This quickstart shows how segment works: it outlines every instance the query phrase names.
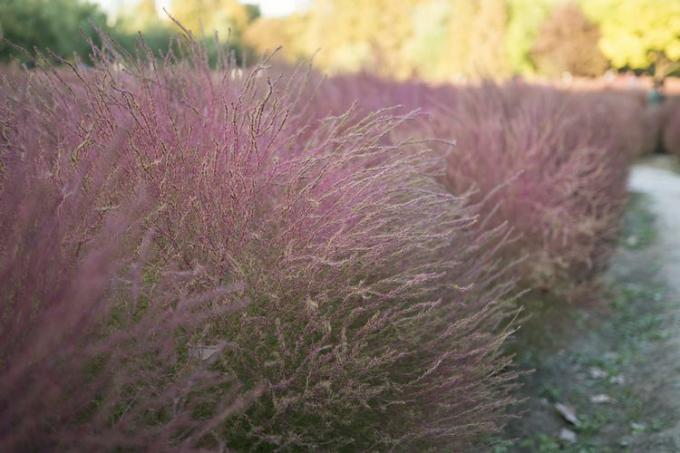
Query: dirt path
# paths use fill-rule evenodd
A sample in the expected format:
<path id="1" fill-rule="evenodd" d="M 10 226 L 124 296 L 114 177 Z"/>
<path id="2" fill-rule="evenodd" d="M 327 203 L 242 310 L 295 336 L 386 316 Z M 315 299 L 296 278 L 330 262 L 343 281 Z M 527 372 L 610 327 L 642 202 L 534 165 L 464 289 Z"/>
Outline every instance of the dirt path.
<path id="1" fill-rule="evenodd" d="M 668 159 L 658 158 L 657 159 L 636 165 L 632 171 L 629 185 L 632 191 L 646 194 L 651 202 L 650 209 L 656 217 L 655 225 L 657 237 L 653 247 L 660 262 L 660 273 L 668 289 L 665 301 L 668 316 L 665 328 L 669 338 L 652 353 L 658 360 L 658 368 L 649 371 L 651 380 L 657 381 L 657 390 L 660 396 L 675 413 L 680 413 L 680 175 L 670 170 L 672 164 Z M 675 420 L 670 423 L 668 428 L 654 436 L 658 441 L 665 440 L 680 446 L 680 420 Z"/>
<path id="2" fill-rule="evenodd" d="M 517 358 L 521 368 L 534 371 L 526 375 L 523 388 L 522 416 L 508 427 L 506 440 L 493 447 L 494 453 L 525 452 L 631 452 L 680 453 L 680 173 L 674 173 L 671 159 L 658 158 L 635 165 L 630 180 L 631 200 L 628 207 L 619 246 L 611 261 L 611 267 L 602 282 L 602 290 L 595 292 L 593 304 L 557 305 L 546 303 L 543 311 L 523 326 L 517 341 Z"/>
<path id="3" fill-rule="evenodd" d="M 644 163 L 636 165 L 632 171 L 629 186 L 632 191 L 646 194 L 652 202 L 650 209 L 656 217 L 657 239 L 657 245 L 663 253 L 663 275 L 671 286 L 680 294 L 680 175 L 664 168 L 659 168 L 659 164 L 664 161 L 657 159 L 652 163 Z"/>

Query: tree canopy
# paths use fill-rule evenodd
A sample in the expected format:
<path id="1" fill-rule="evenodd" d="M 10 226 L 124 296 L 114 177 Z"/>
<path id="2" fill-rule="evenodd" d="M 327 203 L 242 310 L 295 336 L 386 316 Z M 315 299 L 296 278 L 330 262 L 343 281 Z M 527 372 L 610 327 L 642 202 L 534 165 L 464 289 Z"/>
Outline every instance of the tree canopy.
<path id="1" fill-rule="evenodd" d="M 585 12 L 600 26 L 602 34 L 599 47 L 615 68 L 644 69 L 653 66 L 660 72 L 670 72 L 672 65 L 680 61 L 680 0 L 580 0 Z"/>
<path id="2" fill-rule="evenodd" d="M 180 29 L 173 23 L 158 16 L 156 0 L 138 0 L 132 7 L 121 12 L 116 19 L 115 24 L 110 24 L 104 11 L 88 0 L 0 0 L 0 61 L 15 58 L 25 60 L 35 58 L 31 54 L 34 49 L 52 52 L 63 59 L 71 59 L 76 55 L 86 60 L 91 52 L 91 42 L 98 46 L 100 39 L 99 31 L 109 34 L 124 48 L 133 51 L 137 44 L 138 34 L 142 33 L 146 45 L 151 49 L 162 52 L 167 51 Z M 216 54 L 217 50 L 226 48 L 235 51 L 237 57 L 243 53 L 241 37 L 246 27 L 259 16 L 259 9 L 253 5 L 242 4 L 237 0 L 174 0 L 170 5 L 170 14 L 181 22 L 187 29 L 191 30 L 197 40 L 206 40 L 206 48 Z M 218 32 L 221 43 L 212 42 L 213 32 Z"/>
<path id="3" fill-rule="evenodd" d="M 313 59 L 315 65 L 327 72 L 367 71 L 399 79 L 415 76 L 434 81 L 450 80 L 462 77 L 504 78 L 514 74 L 555 76 L 567 71 L 575 75 L 598 76 L 609 68 L 654 71 L 659 75 L 680 71 L 680 0 L 398 0 L 373 0 L 311 0 L 308 10 L 285 17 L 259 17 L 259 9 L 244 0 L 171 0 L 168 11 L 199 40 L 212 38 L 216 31 L 221 42 L 209 44 L 241 50 L 245 46 L 263 54 L 283 46 L 282 56 L 290 61 Z M 115 36 L 126 47 L 132 47 L 139 31 L 153 49 L 166 49 L 178 29 L 173 23 L 158 17 L 155 0 L 138 0 L 137 6 L 119 16 L 115 25 L 108 27 L 105 13 L 85 0 L 0 0 L 0 34 L 7 39 L 0 43 L 0 60 L 18 54 L 10 42 L 28 49 L 48 48 L 66 59 L 75 54 L 88 55 L 89 45 L 80 32 L 97 42 L 93 24 Z"/>
<path id="4" fill-rule="evenodd" d="M 50 51 L 63 58 L 72 57 L 74 53 L 86 56 L 91 46 L 86 42 L 90 39 L 97 41 L 97 34 L 95 27 L 106 30 L 106 14 L 95 5 L 77 0 L 1 0 L 0 5 L 0 35 L 3 39 L 0 43 L 0 58 L 6 59 L 13 55 L 20 54 L 15 46 L 21 47 L 30 52 L 35 48 Z"/>
<path id="5" fill-rule="evenodd" d="M 579 6 L 574 3 L 565 3 L 557 6 L 541 27 L 531 52 L 532 57 L 540 73 L 549 76 L 559 76 L 564 73 L 568 73 L 578 76 L 596 76 L 602 74 L 607 66 L 606 60 L 598 47 L 600 32 L 596 24 L 587 19 Z"/>
<path id="6" fill-rule="evenodd" d="M 247 37 L 248 43 L 257 49 L 272 49 L 282 45 L 289 58 L 311 58 L 321 68 L 332 72 L 366 70 L 401 78 L 417 75 L 432 80 L 445 80 L 461 76 L 503 77 L 512 74 L 536 74 L 553 75 L 565 71 L 578 75 L 600 75 L 609 67 L 638 69 L 671 68 L 680 58 L 680 0 L 403 0 L 397 9 L 393 0 L 314 0 L 308 12 L 281 19 L 262 19 L 254 24 Z M 560 36 L 548 44 L 550 34 Z"/>

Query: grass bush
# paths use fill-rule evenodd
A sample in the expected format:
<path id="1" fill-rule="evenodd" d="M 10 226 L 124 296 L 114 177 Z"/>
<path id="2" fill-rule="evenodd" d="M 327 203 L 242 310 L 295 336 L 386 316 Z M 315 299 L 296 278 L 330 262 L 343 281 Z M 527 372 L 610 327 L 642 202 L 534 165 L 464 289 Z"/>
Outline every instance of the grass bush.
<path id="1" fill-rule="evenodd" d="M 247 301 L 205 271 L 197 261 L 190 267 L 170 255 L 160 253 L 154 221 L 162 207 L 144 180 L 129 174 L 130 156 L 124 154 L 124 126 L 100 131 L 85 107 L 77 79 L 59 71 L 11 75 L 3 80 L 0 90 L 0 239 L 0 397 L 0 451 L 151 449 L 188 448 L 196 444 L 208 427 L 219 422 L 251 400 L 260 388 L 244 389 L 233 376 L 217 372 L 194 352 L 205 340 L 205 321 L 241 310 Z M 218 389 L 221 393 L 218 409 L 200 421 L 193 415 Z"/>
<path id="2" fill-rule="evenodd" d="M 357 99 L 361 109 L 367 110 L 398 104 L 403 112 L 419 109 L 422 113 L 420 121 L 401 133 L 438 139 L 455 145 L 440 145 L 448 154 L 446 185 L 456 195 L 472 193 L 471 197 L 491 220 L 488 224 L 496 226 L 508 222 L 517 239 L 507 248 L 507 262 L 515 262 L 520 255 L 526 258 L 517 273 L 524 287 L 567 296 L 575 295 L 603 269 L 614 245 L 625 202 L 627 169 L 632 158 L 651 146 L 652 134 L 641 122 L 644 105 L 635 95 L 609 92 L 567 92 L 548 87 L 512 82 L 501 85 L 487 83 L 477 86 L 431 86 L 415 83 L 395 84 L 367 76 L 334 78 L 324 90 L 325 107 L 333 111 L 342 111 L 352 99 Z"/>
<path id="3" fill-rule="evenodd" d="M 568 297 L 578 295 L 603 269 L 614 246 L 625 203 L 628 163 L 654 140 L 640 122 L 644 103 L 634 95 L 610 92 L 567 92 L 548 87 L 515 82 L 461 86 L 430 86 L 414 82 L 396 84 L 365 75 L 357 78 L 336 77 L 324 88 L 324 106 L 331 111 L 341 111 L 357 98 L 360 109 L 369 110 L 390 105 L 399 105 L 402 113 L 418 109 L 421 113 L 420 120 L 401 133 L 434 138 L 446 143 L 437 146 L 449 155 L 445 184 L 451 192 L 458 195 L 470 193 L 473 200 L 480 204 L 491 225 L 509 224 L 516 238 L 506 249 L 506 262 L 515 262 L 520 256 L 525 258 L 520 270 L 516 270 L 523 287 Z"/>
<path id="4" fill-rule="evenodd" d="M 606 127 L 616 143 L 613 147 L 620 152 L 626 152 L 632 160 L 641 156 L 652 153 L 656 150 L 660 140 L 660 127 L 662 119 L 660 110 L 647 104 L 645 91 L 625 90 L 606 90 L 598 92 L 593 91 L 580 94 L 587 107 L 599 109 L 594 126 Z"/>
<path id="5" fill-rule="evenodd" d="M 603 269 L 616 241 L 618 228 L 625 206 L 627 170 L 630 155 L 625 138 L 618 135 L 622 127 L 607 101 L 590 95 L 577 96 L 546 87 L 533 87 L 523 84 L 509 83 L 502 86 L 488 84 L 467 90 L 459 96 L 458 103 L 441 111 L 435 127 L 455 137 L 457 144 L 449 157 L 447 183 L 453 193 L 462 193 L 472 189 L 478 191 L 474 198 L 487 200 L 488 205 L 493 207 L 496 223 L 508 222 L 518 235 L 515 253 L 526 256 L 521 274 L 526 287 L 568 296 L 576 289 L 587 283 Z"/>
<path id="6" fill-rule="evenodd" d="M 110 46 L 95 56 L 95 68 L 42 69 L 19 78 L 7 76 L 0 90 L 0 156 L 2 160 L 0 264 L 2 297 L 1 337 L 14 339 L 0 345 L 0 444 L 9 448 L 203 448 L 312 450 L 442 448 L 461 449 L 502 427 L 515 377 L 499 348 L 509 333 L 503 300 L 512 289 L 512 269 L 497 260 L 507 232 L 503 225 L 491 227 L 465 195 L 451 195 L 440 183 L 444 161 L 427 146 L 398 134 L 418 118 L 354 111 L 331 117 L 306 97 L 309 81 L 302 73 L 281 73 L 262 65 L 240 72 L 224 61 L 212 71 L 204 49 L 187 42 L 189 59 L 127 59 Z"/>

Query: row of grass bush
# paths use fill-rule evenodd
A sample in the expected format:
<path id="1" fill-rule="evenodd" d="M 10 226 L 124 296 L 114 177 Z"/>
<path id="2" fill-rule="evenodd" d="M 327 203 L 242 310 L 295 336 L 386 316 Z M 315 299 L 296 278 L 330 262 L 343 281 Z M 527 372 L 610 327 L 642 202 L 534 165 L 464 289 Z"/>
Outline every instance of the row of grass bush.
<path id="1" fill-rule="evenodd" d="M 516 327 L 517 296 L 526 287 L 570 295 L 593 279 L 606 264 L 622 212 L 630 144 L 621 138 L 629 125 L 606 97 L 580 97 L 544 87 L 515 84 L 460 88 L 385 82 L 362 75 L 323 81 L 314 73 L 277 67 L 268 61 L 240 71 L 223 58 L 214 66 L 204 48 L 186 40 L 181 58 L 124 57 L 110 44 L 95 52 L 93 68 L 70 65 L 3 74 L 0 90 L 0 384 L 0 450 L 173 450 L 206 449 L 306 451 L 443 449 L 463 451 L 499 432 L 510 416 L 517 373 L 502 345 Z"/>
<path id="2" fill-rule="evenodd" d="M 446 174 L 441 181 L 452 194 L 465 196 L 480 206 L 489 228 L 507 224 L 513 233 L 513 245 L 505 249 L 504 263 L 513 266 L 517 260 L 520 288 L 539 294 L 577 300 L 594 282 L 604 268 L 615 243 L 626 199 L 626 183 L 629 164 L 649 142 L 649 133 L 645 126 L 643 105 L 632 94 L 609 92 L 570 92 L 548 86 L 512 81 L 501 84 L 486 82 L 477 85 L 436 87 L 414 82 L 396 84 L 367 75 L 332 78 L 323 86 L 319 104 L 332 112 L 343 111 L 353 103 L 364 112 L 396 105 L 401 112 L 420 111 L 419 120 L 401 133 L 428 141 L 446 157 Z"/>

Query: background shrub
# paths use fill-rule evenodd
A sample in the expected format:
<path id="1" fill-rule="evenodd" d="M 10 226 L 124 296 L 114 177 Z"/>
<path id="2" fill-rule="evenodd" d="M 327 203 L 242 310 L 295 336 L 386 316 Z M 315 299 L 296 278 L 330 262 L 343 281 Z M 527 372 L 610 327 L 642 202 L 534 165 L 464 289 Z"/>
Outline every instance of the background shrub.
<path id="1" fill-rule="evenodd" d="M 340 111 L 356 98 L 360 109 L 369 110 L 397 104 L 402 113 L 418 109 L 422 112 L 420 121 L 403 127 L 400 133 L 438 140 L 437 148 L 448 156 L 447 187 L 455 194 L 469 194 L 491 220 L 488 224 L 497 226 L 507 222 L 518 239 L 506 248 L 506 262 L 514 262 L 524 256 L 523 268 L 517 272 L 525 287 L 563 295 L 575 295 L 575 290 L 594 279 L 605 266 L 615 241 L 626 195 L 627 165 L 650 140 L 639 119 L 644 107 L 643 101 L 634 95 L 616 92 L 568 92 L 544 86 L 512 82 L 500 85 L 489 83 L 478 85 L 432 87 L 421 83 L 393 83 L 364 75 L 360 77 L 335 77 L 323 88 L 324 107 L 332 111 Z"/>
<path id="2" fill-rule="evenodd" d="M 527 257 L 521 274 L 527 287 L 567 295 L 573 289 L 591 280 L 603 268 L 616 240 L 618 227 L 624 206 L 629 153 L 617 134 L 621 130 L 606 100 L 587 95 L 579 97 L 552 89 L 511 83 L 501 86 L 487 84 L 461 93 L 459 102 L 438 117 L 436 127 L 456 139 L 457 144 L 449 156 L 447 180 L 450 189 L 456 194 L 475 189 L 474 198 L 488 200 L 498 223 L 507 221 L 519 235 L 516 252 Z"/>

